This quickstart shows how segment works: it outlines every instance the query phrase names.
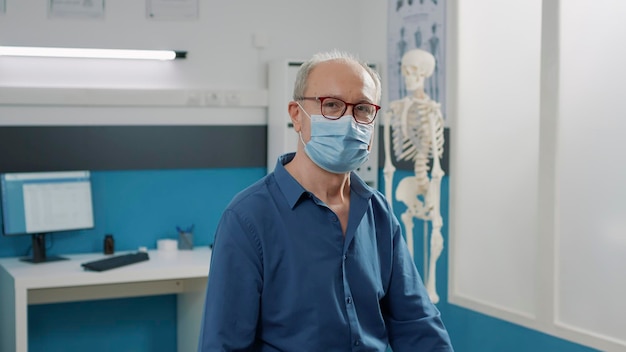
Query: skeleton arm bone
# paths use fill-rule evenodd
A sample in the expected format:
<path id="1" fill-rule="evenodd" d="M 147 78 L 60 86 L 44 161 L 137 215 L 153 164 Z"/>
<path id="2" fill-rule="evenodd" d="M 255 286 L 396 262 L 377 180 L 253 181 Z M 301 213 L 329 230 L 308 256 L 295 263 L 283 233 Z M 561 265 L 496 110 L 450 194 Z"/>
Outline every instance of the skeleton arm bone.
<path id="1" fill-rule="evenodd" d="M 441 232 L 441 225 L 437 226 L 433 223 L 433 228 L 431 233 L 430 246 L 430 258 L 428 268 L 428 273 L 426 281 L 426 288 L 430 298 L 433 303 L 438 303 L 439 297 L 436 288 L 436 263 L 443 249 L 443 238 Z"/>
<path id="2" fill-rule="evenodd" d="M 428 274 L 426 277 L 426 288 L 430 298 L 433 303 L 437 303 L 439 299 L 436 288 L 436 267 L 437 261 L 441 254 L 443 249 L 444 242 L 441 230 L 443 226 L 443 220 L 440 214 L 440 192 L 441 178 L 444 174 L 436 161 L 433 168 L 434 175 L 431 181 L 426 201 L 432 226 L 430 241 L 430 250 L 428 268 Z M 435 169 L 438 169 L 438 173 Z"/>
<path id="3" fill-rule="evenodd" d="M 436 109 L 436 114 L 429 115 L 432 137 L 432 148 L 433 166 L 431 172 L 431 181 L 426 199 L 427 209 L 429 209 L 429 216 L 432 222 L 432 229 L 430 243 L 430 250 L 427 281 L 426 288 L 433 303 L 437 303 L 440 300 L 436 290 L 436 263 L 443 249 L 443 237 L 441 233 L 441 229 L 443 225 L 443 220 L 440 213 L 440 194 L 441 182 L 444 172 L 441 167 L 440 162 L 441 153 L 443 150 L 443 134 L 442 119 L 440 110 Z"/>

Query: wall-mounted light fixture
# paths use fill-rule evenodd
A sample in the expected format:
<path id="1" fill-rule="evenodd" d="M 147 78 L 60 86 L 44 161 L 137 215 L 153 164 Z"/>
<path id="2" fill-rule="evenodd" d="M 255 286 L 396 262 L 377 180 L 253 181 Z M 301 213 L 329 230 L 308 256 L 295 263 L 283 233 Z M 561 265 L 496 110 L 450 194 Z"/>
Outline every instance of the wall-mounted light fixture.
<path id="1" fill-rule="evenodd" d="M 16 56 L 39 57 L 77 58 L 121 59 L 136 59 L 159 60 L 170 60 L 186 58 L 187 51 L 161 50 L 137 50 L 115 49 L 74 48 L 35 47 L 0 46 L 0 56 Z"/>

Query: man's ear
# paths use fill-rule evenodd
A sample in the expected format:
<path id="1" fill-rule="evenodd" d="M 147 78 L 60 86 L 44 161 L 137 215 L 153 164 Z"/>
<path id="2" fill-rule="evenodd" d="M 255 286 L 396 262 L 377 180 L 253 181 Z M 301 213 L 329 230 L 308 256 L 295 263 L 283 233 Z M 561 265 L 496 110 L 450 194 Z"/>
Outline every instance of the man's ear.
<path id="1" fill-rule="evenodd" d="M 290 116 L 291 121 L 293 125 L 295 132 L 300 132 L 301 130 L 301 124 L 299 119 L 301 115 L 300 114 L 300 110 L 301 110 L 297 103 L 295 101 L 291 101 L 288 106 L 288 112 Z"/>

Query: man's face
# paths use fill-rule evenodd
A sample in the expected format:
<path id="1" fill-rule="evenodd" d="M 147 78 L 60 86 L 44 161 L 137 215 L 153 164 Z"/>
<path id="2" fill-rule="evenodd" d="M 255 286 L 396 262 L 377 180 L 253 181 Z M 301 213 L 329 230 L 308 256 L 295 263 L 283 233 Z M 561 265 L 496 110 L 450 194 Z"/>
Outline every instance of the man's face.
<path id="1" fill-rule="evenodd" d="M 333 60 L 318 64 L 310 73 L 308 79 L 308 84 L 304 95 L 307 97 L 336 97 L 350 103 L 375 103 L 376 91 L 375 83 L 369 74 L 359 64 L 340 60 Z M 311 121 L 300 109 L 297 108 L 295 119 L 293 114 L 292 118 L 296 132 L 301 131 L 304 142 L 310 141 Z M 305 110 L 311 115 L 320 115 L 320 102 L 312 100 L 304 100 L 299 102 Z M 353 115 L 352 107 L 349 107 L 344 115 Z"/>

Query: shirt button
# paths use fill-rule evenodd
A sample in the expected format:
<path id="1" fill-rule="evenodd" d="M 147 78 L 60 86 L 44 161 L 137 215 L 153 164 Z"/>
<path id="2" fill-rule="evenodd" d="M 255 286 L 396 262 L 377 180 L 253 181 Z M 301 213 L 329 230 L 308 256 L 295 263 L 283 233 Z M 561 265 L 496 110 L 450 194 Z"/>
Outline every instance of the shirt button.
<path id="1" fill-rule="evenodd" d="M 356 340 L 354 343 L 355 346 L 359 346 L 360 344 L 360 340 Z"/>
<path id="2" fill-rule="evenodd" d="M 343 261 L 346 261 L 347 259 L 347 255 L 343 255 Z"/>
<path id="3" fill-rule="evenodd" d="M 346 303 L 349 304 L 353 303 L 352 302 L 352 301 L 351 297 L 347 297 L 346 299 Z"/>

